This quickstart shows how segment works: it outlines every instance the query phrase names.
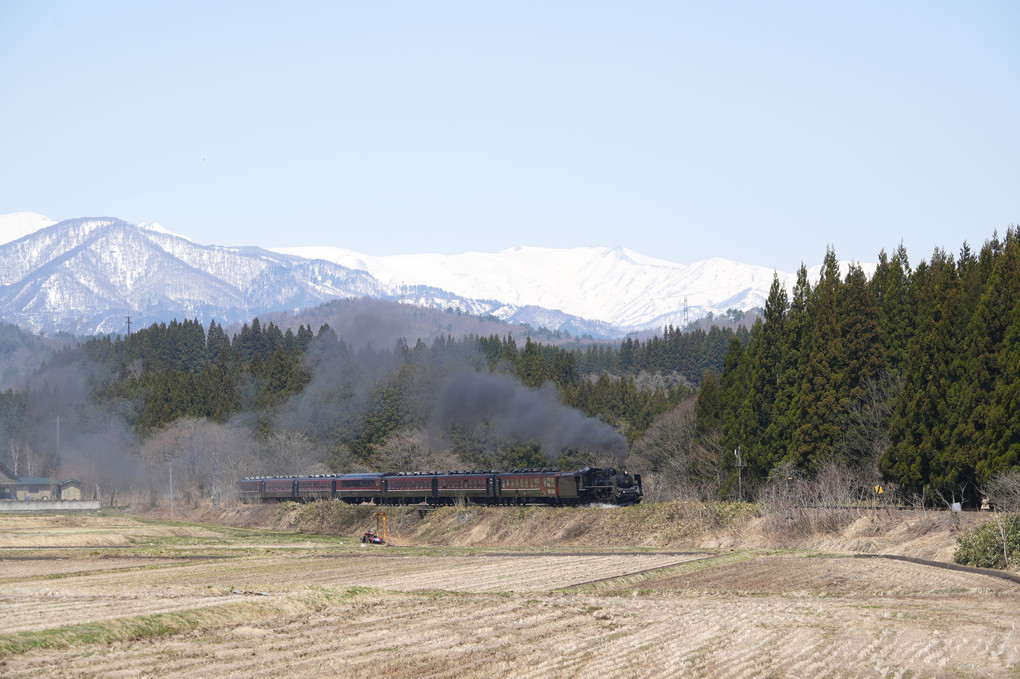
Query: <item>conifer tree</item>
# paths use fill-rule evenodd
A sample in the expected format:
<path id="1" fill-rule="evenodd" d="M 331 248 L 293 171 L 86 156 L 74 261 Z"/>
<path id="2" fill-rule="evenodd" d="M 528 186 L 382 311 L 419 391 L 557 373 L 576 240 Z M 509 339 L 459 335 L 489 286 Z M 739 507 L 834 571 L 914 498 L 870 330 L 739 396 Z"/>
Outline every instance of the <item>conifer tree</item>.
<path id="1" fill-rule="evenodd" d="M 1020 464 L 1020 294 L 1014 296 L 1014 304 L 1009 316 L 1010 322 L 1006 330 L 999 362 L 1000 374 L 992 395 L 990 411 L 988 418 L 988 446 L 983 456 L 977 460 L 975 471 L 979 482 L 986 483 L 995 476 L 1007 472 Z M 1020 272 L 1014 268 L 1012 286 L 1017 287 Z M 1018 249 L 1015 237 L 1010 248 Z"/>
<path id="2" fill-rule="evenodd" d="M 775 464 L 779 462 L 785 451 L 784 442 L 769 438 L 769 428 L 775 417 L 784 342 L 784 336 L 788 310 L 788 296 L 777 275 L 774 276 L 764 310 L 764 316 L 752 329 L 749 350 L 749 412 L 751 419 L 750 430 L 744 447 L 751 477 L 764 478 Z"/>
<path id="3" fill-rule="evenodd" d="M 1017 232 L 1011 229 L 1002 243 L 996 238 L 983 247 L 976 268 L 980 282 L 980 298 L 966 332 L 966 361 L 959 381 L 953 385 L 961 391 L 951 402 L 959 405 L 951 443 L 958 457 L 958 466 L 970 473 L 975 483 L 990 481 L 992 474 L 1006 471 L 1000 460 L 1007 457 L 1010 444 L 1009 421 L 1015 416 L 1006 408 L 1011 402 L 1009 395 L 1016 380 L 1015 364 L 1011 357 L 1015 352 L 1017 314 L 1020 297 L 1020 246 Z"/>
<path id="4" fill-rule="evenodd" d="M 949 408 L 946 397 L 953 378 L 950 364 L 959 348 L 957 339 L 952 332 L 952 316 L 959 283 L 954 259 L 938 248 L 927 266 L 923 260 L 914 273 L 918 314 L 917 327 L 907 348 L 907 361 L 904 378 L 904 388 L 896 405 L 890 427 L 890 448 L 881 461 L 881 468 L 884 473 L 911 492 L 928 497 L 943 490 L 937 469 L 949 446 Z"/>
<path id="5" fill-rule="evenodd" d="M 549 369 L 538 345 L 528 337 L 517 364 L 517 375 L 521 382 L 530 388 L 539 388 L 549 377 Z"/>
<path id="6" fill-rule="evenodd" d="M 885 367 L 883 342 L 874 301 L 863 270 L 859 265 L 853 264 L 849 268 L 839 299 L 840 331 L 843 341 L 845 376 L 844 384 L 847 391 L 847 399 L 851 404 L 859 402 L 863 399 L 866 384 L 877 377 Z"/>
<path id="7" fill-rule="evenodd" d="M 563 391 L 576 382 L 579 378 L 579 374 L 576 355 L 572 352 L 563 350 L 557 350 L 550 368 L 550 377 L 555 384 Z"/>
<path id="8" fill-rule="evenodd" d="M 879 254 L 879 263 L 869 284 L 875 304 L 878 322 L 885 349 L 885 363 L 892 372 L 897 374 L 901 372 L 907 359 L 907 346 L 916 326 L 916 305 L 913 297 L 911 280 L 912 274 L 905 248 L 902 242 L 890 260 L 884 250 Z"/>
<path id="9" fill-rule="evenodd" d="M 212 362 L 218 364 L 225 363 L 229 360 L 230 352 L 230 341 L 220 325 L 214 321 L 211 321 L 209 327 L 206 338 L 207 354 Z"/>
<path id="10" fill-rule="evenodd" d="M 722 424 L 723 430 L 722 445 L 724 451 L 742 450 L 744 445 L 753 439 L 750 425 L 750 404 L 748 396 L 750 381 L 746 349 L 740 339 L 734 336 L 730 341 L 724 364 L 720 385 L 722 408 Z M 730 454 L 723 454 L 723 469 L 733 471 L 735 461 Z M 732 473 L 729 486 L 736 487 L 736 473 Z"/>
<path id="11" fill-rule="evenodd" d="M 814 471 L 831 452 L 840 434 L 840 416 L 847 408 L 845 383 L 846 379 L 843 343 L 840 330 L 839 301 L 841 294 L 841 284 L 838 264 L 834 250 L 829 248 L 824 261 L 820 279 L 811 301 L 812 326 L 806 363 L 804 367 L 797 409 L 799 416 L 798 426 L 794 432 L 790 453 L 792 461 L 802 469 Z"/>

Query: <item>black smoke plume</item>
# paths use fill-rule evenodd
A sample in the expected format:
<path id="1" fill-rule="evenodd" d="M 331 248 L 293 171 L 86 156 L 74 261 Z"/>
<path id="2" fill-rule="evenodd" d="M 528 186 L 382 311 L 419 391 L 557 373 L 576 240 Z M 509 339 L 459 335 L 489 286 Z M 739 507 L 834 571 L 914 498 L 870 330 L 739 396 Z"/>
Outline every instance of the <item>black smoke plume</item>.
<path id="1" fill-rule="evenodd" d="M 615 456 L 622 464 L 626 455 L 626 438 L 607 424 L 562 404 L 553 387 L 535 391 L 505 377 L 474 372 L 459 372 L 451 376 L 440 393 L 435 412 L 435 421 L 442 425 L 455 424 L 470 426 L 486 423 L 497 437 L 512 441 L 537 441 L 546 457 L 553 462 L 563 450 L 590 450 Z"/>

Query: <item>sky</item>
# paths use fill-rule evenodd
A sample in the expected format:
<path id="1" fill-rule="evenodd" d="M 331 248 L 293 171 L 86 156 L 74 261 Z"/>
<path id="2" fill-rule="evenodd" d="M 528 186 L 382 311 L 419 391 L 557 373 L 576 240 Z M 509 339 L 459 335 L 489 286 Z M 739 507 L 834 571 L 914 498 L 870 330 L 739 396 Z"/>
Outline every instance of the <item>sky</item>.
<path id="1" fill-rule="evenodd" d="M 372 255 L 499 251 L 511 247 L 619 246 L 681 264 L 717 257 L 789 271 L 819 263 L 830 246 L 840 259 L 867 262 L 903 243 L 913 265 L 939 247 L 956 253 L 965 241 L 975 247 L 1020 221 L 1020 4 L 1013 0 L 952 2 L 509 2 L 152 2 L 0 0 L 0 214 L 32 210 L 56 220 L 107 215 L 133 222 L 154 222 L 203 244 L 274 246 L 336 246 Z"/>

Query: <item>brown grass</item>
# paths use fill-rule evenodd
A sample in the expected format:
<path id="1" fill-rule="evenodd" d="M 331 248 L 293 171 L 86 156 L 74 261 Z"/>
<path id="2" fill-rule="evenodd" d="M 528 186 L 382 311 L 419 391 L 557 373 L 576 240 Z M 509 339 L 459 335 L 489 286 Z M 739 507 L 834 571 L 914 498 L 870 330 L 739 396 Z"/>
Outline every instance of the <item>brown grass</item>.
<path id="1" fill-rule="evenodd" d="M 628 507 L 545 508 L 541 507 L 450 507 L 435 509 L 422 519 L 415 508 L 399 507 L 351 506 L 333 502 L 239 506 L 217 511 L 206 508 L 189 511 L 189 519 L 249 527 L 257 526 L 313 534 L 355 536 L 376 524 L 375 513 L 386 512 L 390 541 L 399 545 L 506 547 L 595 547 L 668 549 L 805 549 L 831 552 L 896 554 L 950 562 L 960 532 L 988 520 L 987 516 L 968 512 L 956 521 L 946 512 L 889 509 L 835 510 L 826 518 L 824 510 L 800 510 L 788 521 L 782 511 L 769 513 L 752 504 L 673 501 Z"/>
<path id="2" fill-rule="evenodd" d="M 268 524 L 252 530 L 206 523 L 200 525 L 123 516 L 91 517 L 83 525 L 56 516 L 0 522 L 1 535 L 10 545 L 31 534 L 49 535 L 52 543 L 25 548 L 0 547 L 0 604 L 8 611 L 0 637 L 0 677 L 212 676 L 239 677 L 288 676 L 486 677 L 501 674 L 528 677 L 666 676 L 1015 677 L 1020 664 L 1016 633 L 1020 618 L 1020 586 L 995 578 L 882 559 L 861 559 L 842 553 L 750 547 L 751 542 L 768 538 L 759 517 L 743 508 L 731 516 L 705 509 L 653 505 L 644 511 L 602 510 L 441 510 L 421 521 L 413 511 L 393 513 L 402 547 L 367 547 L 347 539 L 272 532 L 278 528 L 339 525 L 356 534 L 375 508 L 355 508 L 355 514 L 320 514 L 325 508 L 280 507 L 231 510 L 236 524 L 261 517 Z M 807 537 L 855 547 L 868 542 L 891 551 L 941 552 L 934 542 L 953 542 L 952 531 L 911 520 L 887 522 L 855 520 L 838 535 Z M 133 547 L 70 547 L 76 532 L 122 534 Z M 673 549 L 714 540 L 733 546 L 687 554 Z M 651 525 L 649 519 L 685 524 Z M 722 526 L 715 539 L 707 526 Z"/>

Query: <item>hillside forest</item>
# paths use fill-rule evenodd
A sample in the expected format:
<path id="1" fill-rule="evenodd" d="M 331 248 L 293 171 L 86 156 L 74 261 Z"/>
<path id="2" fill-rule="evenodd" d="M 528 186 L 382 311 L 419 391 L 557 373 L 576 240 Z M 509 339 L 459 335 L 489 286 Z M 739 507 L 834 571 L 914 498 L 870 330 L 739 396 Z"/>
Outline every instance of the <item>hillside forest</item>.
<path id="1" fill-rule="evenodd" d="M 344 339 L 369 337 L 364 325 L 386 326 L 406 311 L 382 302 L 358 308 L 356 328 L 284 329 L 256 318 L 230 337 L 219 324 L 184 321 L 156 324 L 125 336 L 98 336 L 55 354 L 23 387 L 0 393 L 0 426 L 5 464 L 19 475 L 86 479 L 103 498 L 145 491 L 156 501 L 166 490 L 172 467 L 176 492 L 192 500 L 216 497 L 245 475 L 454 468 L 506 468 L 624 462 L 628 445 L 639 439 L 657 418 L 693 396 L 697 375 L 720 368 L 731 338 L 748 335 L 746 329 L 681 332 L 673 328 L 647 342 L 627 340 L 616 346 L 601 343 L 560 347 L 524 339 L 522 346 L 511 336 L 439 336 L 430 342 L 397 340 L 390 346 Z"/>
<path id="2" fill-rule="evenodd" d="M 856 264 L 841 271 L 834 250 L 827 251 L 819 280 L 810 280 L 803 266 L 790 293 L 775 279 L 763 311 L 751 328 L 665 328 L 655 336 L 616 343 L 554 344 L 506 335 L 439 335 L 427 341 L 362 342 L 367 325 L 387 326 L 390 310 L 384 302 L 358 315 L 357 323 L 286 328 L 256 318 L 230 335 L 218 324 L 185 320 L 156 324 L 127 335 L 93 337 L 54 354 L 17 387 L 0 394 L 0 461 L 21 476 L 79 479 L 107 503 L 142 496 L 154 503 L 165 497 L 171 475 L 178 500 L 202 502 L 228 496 L 236 479 L 250 475 L 549 466 L 622 465 L 647 477 L 647 497 L 749 498 L 807 481 L 834 477 L 862 498 L 878 490 L 900 501 L 979 503 L 986 484 L 1017 467 L 1020 452 L 1020 247 L 1015 229 L 973 251 L 965 244 L 956 256 L 938 250 L 912 268 L 904 248 L 882 253 L 870 280 Z"/>

